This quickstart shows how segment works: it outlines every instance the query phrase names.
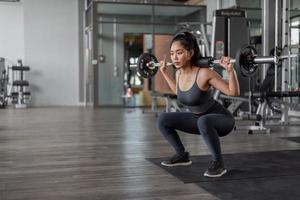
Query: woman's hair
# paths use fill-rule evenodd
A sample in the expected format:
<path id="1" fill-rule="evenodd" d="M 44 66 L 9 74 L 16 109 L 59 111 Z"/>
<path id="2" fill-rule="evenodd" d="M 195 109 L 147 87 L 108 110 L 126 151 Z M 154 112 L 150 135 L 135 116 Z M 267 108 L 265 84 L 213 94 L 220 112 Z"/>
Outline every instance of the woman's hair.
<path id="1" fill-rule="evenodd" d="M 175 42 L 180 42 L 180 43 L 186 50 L 191 51 L 193 50 L 194 52 L 193 56 L 191 58 L 191 64 L 193 65 L 197 65 L 197 60 L 202 57 L 197 40 L 195 36 L 192 33 L 188 32 L 183 32 L 174 36 L 173 40 L 171 41 L 171 45 Z"/>

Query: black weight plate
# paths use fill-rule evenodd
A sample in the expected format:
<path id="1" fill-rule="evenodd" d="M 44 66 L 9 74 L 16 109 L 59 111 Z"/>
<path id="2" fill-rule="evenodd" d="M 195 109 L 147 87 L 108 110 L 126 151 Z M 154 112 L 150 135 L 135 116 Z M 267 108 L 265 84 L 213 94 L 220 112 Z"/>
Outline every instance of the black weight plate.
<path id="1" fill-rule="evenodd" d="M 155 56 L 149 53 L 144 53 L 139 56 L 137 64 L 137 68 L 140 75 L 144 78 L 150 78 L 154 76 L 157 72 L 158 71 L 158 67 L 156 67 L 151 69 L 146 65 L 150 62 L 158 63 L 158 62 Z"/>
<path id="2" fill-rule="evenodd" d="M 258 63 L 257 65 L 254 61 L 254 58 L 257 56 L 257 52 L 255 48 L 252 46 L 248 45 L 244 45 L 237 51 L 236 56 L 236 66 L 240 66 L 239 67 L 242 75 L 246 77 L 250 77 L 254 75 L 255 74 L 258 67 Z"/>

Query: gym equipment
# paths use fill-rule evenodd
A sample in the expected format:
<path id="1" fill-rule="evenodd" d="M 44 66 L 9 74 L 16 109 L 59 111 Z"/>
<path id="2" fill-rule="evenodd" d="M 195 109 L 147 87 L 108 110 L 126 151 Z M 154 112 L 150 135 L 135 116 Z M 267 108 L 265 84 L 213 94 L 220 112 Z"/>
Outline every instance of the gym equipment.
<path id="1" fill-rule="evenodd" d="M 8 75 L 7 70 L 5 64 L 5 59 L 1 57 L 0 58 L 0 108 L 5 108 L 5 107 L 7 104 L 8 95 L 7 91 L 8 79 Z"/>
<path id="2" fill-rule="evenodd" d="M 12 103 L 15 104 L 15 108 L 26 108 L 31 98 L 31 93 L 27 91 L 26 92 L 26 87 L 29 86 L 29 83 L 25 78 L 24 72 L 26 71 L 30 71 L 30 67 L 28 66 L 24 66 L 22 62 L 22 60 L 18 60 L 18 64 L 14 66 L 11 67 L 11 69 L 13 73 L 13 80 L 12 82 L 13 90 L 11 93 Z"/>
<path id="3" fill-rule="evenodd" d="M 137 65 L 136 66 L 130 65 L 130 67 L 137 67 L 138 71 L 142 77 L 147 78 L 153 77 L 157 72 L 158 71 L 158 67 L 152 67 L 153 63 L 156 64 L 158 64 L 157 58 L 153 55 L 149 53 L 144 53 L 139 56 Z"/>
<path id="4" fill-rule="evenodd" d="M 281 105 L 283 102 L 281 98 L 290 97 L 300 97 L 300 91 L 267 91 L 263 92 L 253 92 L 255 93 L 250 92 L 245 95 L 251 98 L 257 98 L 260 102 L 255 115 L 256 121 L 254 126 L 247 126 L 248 134 L 253 134 L 254 132 L 265 133 L 270 133 L 270 128 L 266 127 L 265 127 L 267 118 L 268 119 L 274 119 L 277 117 L 275 116 L 268 116 L 267 112 L 267 108 L 269 107 L 268 103 L 268 99 L 271 98 L 276 97 L 279 105 Z M 280 115 L 279 118 L 281 117 Z"/>
<path id="5" fill-rule="evenodd" d="M 225 55 L 230 57 L 234 57 L 239 50 L 242 44 L 249 44 L 250 30 L 250 26 L 249 19 L 247 19 L 247 14 L 245 10 L 233 8 L 227 9 L 218 9 L 213 12 L 212 26 L 211 41 L 211 52 L 210 56 L 212 56 L 217 59 L 219 59 Z M 235 69 L 237 78 L 239 80 L 241 97 L 244 97 L 244 93 L 249 91 L 250 89 L 251 80 L 247 77 L 244 76 L 240 70 L 236 65 Z M 243 102 L 239 107 L 235 106 L 238 110 L 248 111 L 249 107 L 247 102 Z M 214 69 L 219 75 L 225 78 L 226 76 L 222 68 L 219 67 Z M 231 103 L 236 100 L 220 99 L 222 101 L 227 104 Z"/>
<path id="6" fill-rule="evenodd" d="M 292 57 L 296 57 L 299 55 L 279 56 L 264 56 L 258 57 L 256 49 L 252 46 L 248 45 L 243 45 L 236 54 L 235 59 L 231 59 L 229 63 L 235 63 L 237 68 L 238 66 L 242 74 L 247 77 L 254 75 L 258 67 L 258 64 L 278 63 L 284 59 Z M 137 67 L 139 72 L 142 77 L 146 78 L 150 78 L 154 76 L 157 72 L 160 65 L 157 60 L 155 56 L 149 53 L 144 53 L 140 55 L 140 56 L 136 65 L 132 65 L 129 67 Z M 202 67 L 213 67 L 219 64 L 220 60 L 217 60 L 212 57 L 203 57 L 198 60 L 197 66 Z M 172 63 L 167 63 L 167 66 L 172 66 Z"/>
<path id="7" fill-rule="evenodd" d="M 276 97 L 280 98 L 285 97 L 300 97 L 300 91 L 272 91 L 270 92 L 255 92 L 251 94 L 252 97 L 257 98 L 263 98 Z"/>

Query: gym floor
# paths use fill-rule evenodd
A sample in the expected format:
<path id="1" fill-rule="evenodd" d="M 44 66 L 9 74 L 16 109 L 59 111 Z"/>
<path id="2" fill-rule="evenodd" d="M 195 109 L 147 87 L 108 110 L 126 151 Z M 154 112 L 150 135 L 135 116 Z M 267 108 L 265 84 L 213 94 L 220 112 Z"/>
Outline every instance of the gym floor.
<path id="1" fill-rule="evenodd" d="M 0 110 L 0 199 L 11 200 L 9 199 L 48 200 L 73 199 L 134 200 L 167 199 L 189 200 L 193 199 L 197 200 L 218 199 L 218 197 L 194 183 L 184 183 L 161 168 L 150 162 L 145 158 L 154 158 L 172 156 L 174 152 L 157 130 L 155 114 L 151 113 L 143 114 L 141 109 L 111 108 L 97 108 L 57 107 L 53 108 L 8 109 Z M 279 150 L 291 150 L 300 149 L 300 143 L 279 139 L 283 137 L 291 137 L 300 136 L 300 126 L 277 126 L 271 128 L 271 134 L 258 134 L 248 135 L 246 130 L 235 131 L 221 139 L 224 154 L 250 152 L 263 152 Z M 181 134 L 182 139 L 191 155 L 208 155 L 208 151 L 200 136 Z"/>

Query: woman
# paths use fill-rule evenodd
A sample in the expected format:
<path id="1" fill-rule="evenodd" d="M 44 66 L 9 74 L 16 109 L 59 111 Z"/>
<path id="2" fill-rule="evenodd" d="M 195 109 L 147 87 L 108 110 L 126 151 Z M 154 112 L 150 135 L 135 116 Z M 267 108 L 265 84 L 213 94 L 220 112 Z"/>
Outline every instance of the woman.
<path id="1" fill-rule="evenodd" d="M 210 167 L 205 171 L 204 176 L 211 177 L 219 177 L 223 175 L 227 172 L 222 159 L 219 137 L 225 136 L 231 132 L 234 127 L 235 123 L 234 119 L 231 113 L 220 104 L 213 99 L 213 88 L 214 88 L 229 96 L 239 96 L 239 85 L 233 65 L 229 63 L 230 57 L 222 57 L 219 64 L 227 71 L 228 82 L 223 80 L 221 76 L 210 68 L 201 68 L 196 66 L 197 61 L 201 56 L 196 38 L 190 32 L 184 32 L 175 36 L 171 43 L 170 54 L 172 62 L 176 68 L 176 80 L 169 76 L 166 69 L 166 60 L 160 61 L 160 70 L 172 91 L 176 94 L 179 101 L 183 104 L 187 106 L 190 112 L 168 113 L 161 114 L 158 121 L 158 125 L 161 132 L 177 153 L 169 160 L 160 163 L 165 166 L 189 165 L 193 162 L 189 158 L 189 153 L 185 151 L 185 148 L 182 143 L 176 130 L 194 134 L 200 134 L 204 140 L 212 156 L 212 161 Z"/>

